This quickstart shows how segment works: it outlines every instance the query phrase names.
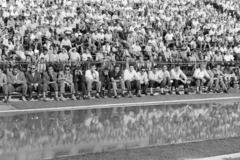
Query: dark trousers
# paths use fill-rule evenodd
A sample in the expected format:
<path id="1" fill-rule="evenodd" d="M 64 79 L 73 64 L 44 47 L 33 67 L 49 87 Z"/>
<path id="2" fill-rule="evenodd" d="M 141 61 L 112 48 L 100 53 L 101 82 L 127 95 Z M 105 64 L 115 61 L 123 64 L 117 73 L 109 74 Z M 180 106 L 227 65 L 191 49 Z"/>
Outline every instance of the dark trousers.
<path id="1" fill-rule="evenodd" d="M 108 96 L 111 96 L 111 82 L 107 81 L 103 82 L 100 83 L 102 83 L 101 90 L 102 94 L 104 90 L 107 89 L 108 93 Z"/>
<path id="2" fill-rule="evenodd" d="M 54 83 L 44 83 L 43 86 L 43 92 L 47 92 L 49 89 L 50 91 L 53 90 L 54 92 L 58 91 L 58 86 L 56 82 Z"/>
<path id="3" fill-rule="evenodd" d="M 84 82 L 79 82 L 81 83 L 76 82 L 75 84 L 74 82 L 74 86 L 76 94 L 79 92 L 77 91 L 82 91 L 83 96 L 84 95 L 87 95 L 86 83 Z"/>
<path id="4" fill-rule="evenodd" d="M 4 95 L 5 97 L 8 93 L 8 86 L 6 84 L 1 87 L 0 88 L 1 88 Z"/>
<path id="5" fill-rule="evenodd" d="M 35 89 L 33 85 L 29 84 L 28 86 L 29 96 L 31 97 L 32 96 L 32 92 L 35 91 L 37 92 L 37 96 L 38 95 L 41 93 L 43 86 L 42 84 L 38 84 L 37 88 Z"/>
<path id="6" fill-rule="evenodd" d="M 188 84 L 186 82 L 185 85 L 182 81 L 174 79 L 173 78 L 173 82 L 172 86 L 176 88 L 176 89 L 179 88 L 180 85 L 183 85 L 185 90 L 186 89 L 188 88 Z"/>
<path id="7" fill-rule="evenodd" d="M 125 84 L 128 92 L 131 91 L 133 90 L 131 89 L 136 89 L 136 91 L 142 90 L 141 89 L 140 81 L 139 80 L 135 80 L 131 81 L 127 80 L 126 82 L 125 80 Z"/>
<path id="8" fill-rule="evenodd" d="M 164 81 L 161 81 L 160 83 L 156 81 L 150 80 L 149 85 L 150 83 L 150 88 L 161 87 L 159 88 L 164 88 L 165 86 L 165 85 Z"/>
<path id="9" fill-rule="evenodd" d="M 147 87 L 148 89 L 148 84 L 143 83 L 142 85 L 141 83 L 141 88 L 143 93 L 146 93 Z"/>

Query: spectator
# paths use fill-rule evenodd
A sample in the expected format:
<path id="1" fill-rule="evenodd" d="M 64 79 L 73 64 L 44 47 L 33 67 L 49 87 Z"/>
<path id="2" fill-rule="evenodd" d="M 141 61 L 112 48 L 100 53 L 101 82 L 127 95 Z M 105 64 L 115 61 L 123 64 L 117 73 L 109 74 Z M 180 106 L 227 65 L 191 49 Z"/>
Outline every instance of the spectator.
<path id="1" fill-rule="evenodd" d="M 16 91 L 17 92 L 21 92 L 22 94 L 22 101 L 26 101 L 26 100 L 25 96 L 26 98 L 27 88 L 27 84 L 26 84 L 27 82 L 25 77 L 23 73 L 20 71 L 18 66 L 13 66 L 13 70 L 12 71 L 8 73 L 7 77 L 8 87 L 8 101 L 12 102 L 11 94 L 12 96 L 12 92 Z"/>
<path id="2" fill-rule="evenodd" d="M 104 68 L 102 72 L 101 70 L 99 77 L 100 77 L 101 85 L 102 89 L 101 87 L 101 95 L 104 99 L 105 95 L 105 89 L 107 89 L 108 95 L 108 97 L 112 98 L 111 97 L 111 81 L 110 74 L 108 68 Z"/>
<path id="3" fill-rule="evenodd" d="M 79 97 L 80 100 L 81 98 L 82 97 L 78 96 L 78 91 L 82 90 L 80 91 L 82 91 L 82 95 L 83 99 L 87 99 L 88 98 L 87 96 L 87 92 L 86 85 L 87 83 L 85 75 L 84 75 L 82 70 L 80 66 L 77 66 L 73 75 L 74 89 L 75 87 L 76 96 Z"/>
<path id="4" fill-rule="evenodd" d="M 123 78 L 123 74 L 121 70 L 120 71 L 120 66 L 116 65 L 115 67 L 114 65 L 114 69 L 111 73 L 110 71 L 110 76 L 112 84 L 114 94 L 114 98 L 118 99 L 119 97 L 117 93 L 117 86 L 120 84 L 122 92 L 122 96 L 125 97 L 125 92 L 124 94 L 125 88 L 124 80 Z"/>
<path id="5" fill-rule="evenodd" d="M 36 67 L 36 65 L 35 64 L 31 64 L 30 67 L 30 71 L 27 71 L 25 74 L 26 79 L 28 87 L 29 95 L 29 101 L 33 100 L 32 99 L 32 95 L 33 91 L 37 91 L 37 96 L 38 100 L 41 100 L 40 94 L 42 90 L 43 86 L 41 76 L 39 72 L 37 72 Z"/>
<path id="6" fill-rule="evenodd" d="M 8 92 L 7 78 L 6 74 L 3 73 L 3 70 L 1 66 L 0 71 L 0 86 L 3 92 L 4 96 L 4 102 L 6 103 L 8 100 L 8 96 L 7 98 Z"/>
<path id="7" fill-rule="evenodd" d="M 70 66 L 66 65 L 64 69 L 64 72 L 61 72 L 58 77 L 58 82 L 60 82 L 60 100 L 62 101 L 66 101 L 65 97 L 64 96 L 66 89 L 70 89 L 70 93 L 73 95 L 71 95 L 72 100 L 77 100 L 75 96 L 75 92 L 73 80 L 73 75 L 69 72 L 71 72 L 71 70 Z"/>
<path id="8" fill-rule="evenodd" d="M 137 73 L 139 78 L 142 91 L 142 94 L 147 95 L 148 95 L 146 90 L 147 90 L 149 84 L 148 83 L 149 79 L 148 81 L 148 75 L 145 67 L 141 67 L 140 71 Z"/>
<path id="9" fill-rule="evenodd" d="M 50 88 L 50 92 L 49 92 L 51 95 L 51 91 L 52 89 L 55 93 L 55 100 L 58 101 L 59 101 L 58 94 L 57 75 L 58 74 L 54 72 L 54 69 L 52 65 L 49 65 L 46 72 L 43 73 L 43 101 L 47 101 L 46 97 L 46 93 Z"/>

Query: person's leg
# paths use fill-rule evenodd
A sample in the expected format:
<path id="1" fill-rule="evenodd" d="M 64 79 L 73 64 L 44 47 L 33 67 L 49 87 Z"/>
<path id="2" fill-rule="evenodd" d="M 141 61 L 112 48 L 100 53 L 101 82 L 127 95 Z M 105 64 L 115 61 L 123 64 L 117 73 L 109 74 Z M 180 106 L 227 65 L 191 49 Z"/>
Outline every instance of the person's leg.
<path id="1" fill-rule="evenodd" d="M 64 93 L 65 95 L 65 90 L 66 84 L 64 83 L 60 83 L 60 100 L 65 101 L 66 101 L 66 100 L 63 95 Z M 54 86 L 53 87 L 54 89 Z"/>
<path id="2" fill-rule="evenodd" d="M 147 92 L 146 92 L 148 85 L 144 83 L 145 84 L 141 84 L 142 94 L 148 95 L 147 94 Z"/>
<path id="3" fill-rule="evenodd" d="M 125 80 L 125 83 L 128 93 L 131 91 L 131 83 L 128 79 L 126 82 Z"/>
<path id="4" fill-rule="evenodd" d="M 37 95 L 39 101 L 40 99 L 40 95 L 42 91 L 43 87 L 43 84 L 38 84 L 37 89 Z"/>
<path id="5" fill-rule="evenodd" d="M 32 85 L 28 85 L 29 96 L 29 100 L 33 99 L 32 98 L 32 93 L 34 89 L 34 86 Z"/>
<path id="6" fill-rule="evenodd" d="M 114 95 L 116 98 L 117 94 L 117 83 L 116 82 L 112 82 L 113 90 Z"/>
<path id="7" fill-rule="evenodd" d="M 194 78 L 196 87 L 197 87 L 197 93 L 200 93 L 201 89 L 200 90 L 201 86 L 201 80 L 199 79 Z"/>
<path id="8" fill-rule="evenodd" d="M 173 79 L 173 86 L 175 89 L 176 90 L 176 94 L 179 94 L 179 89 L 178 91 L 179 85 L 179 80 Z"/>
<path id="9" fill-rule="evenodd" d="M 20 92 L 22 92 L 22 101 L 26 101 L 26 97 L 25 99 L 27 91 L 27 84 L 23 84 L 15 88 L 15 91 Z"/>
<path id="10" fill-rule="evenodd" d="M 48 83 L 44 83 L 43 86 L 43 100 L 46 101 L 46 93 L 48 89 L 49 86 Z"/>
<path id="11" fill-rule="evenodd" d="M 137 95 L 138 97 L 142 97 L 141 92 L 141 85 L 139 80 L 135 80 L 135 83 L 134 81 L 136 89 L 138 94 Z"/>
<path id="12" fill-rule="evenodd" d="M 150 86 L 150 94 L 153 95 L 153 93 L 154 81 L 150 80 L 149 82 Z"/>
<path id="13" fill-rule="evenodd" d="M 108 92 L 108 97 L 111 97 L 111 83 L 109 82 L 108 81 L 106 85 Z"/>
<path id="14" fill-rule="evenodd" d="M 87 97 L 87 93 L 86 84 L 85 82 L 81 82 L 80 85 L 81 90 L 82 92 L 83 98 L 86 98 Z"/>
<path id="15" fill-rule="evenodd" d="M 87 81 L 87 88 L 88 96 L 91 97 L 91 94 L 93 82 L 94 81 L 91 80 Z"/>
<path id="16" fill-rule="evenodd" d="M 77 82 L 75 83 L 74 84 L 75 96 L 78 96 L 79 86 Z"/>
<path id="17" fill-rule="evenodd" d="M 8 101 L 11 101 L 11 98 L 12 92 L 16 91 L 15 90 L 14 86 L 12 84 L 8 84 L 8 94 L 9 98 L 8 96 Z"/>
<path id="18" fill-rule="evenodd" d="M 124 95 L 125 91 L 125 83 L 123 79 L 120 81 L 121 85 L 122 95 Z"/>
<path id="19" fill-rule="evenodd" d="M 71 83 L 70 86 L 70 93 L 71 91 L 72 100 L 77 100 L 75 96 L 75 90 L 74 83 Z"/>
<path id="20" fill-rule="evenodd" d="M 4 102 L 7 102 L 8 88 L 8 86 L 7 85 L 3 85 L 2 88 L 2 89 L 4 96 Z"/>
<path id="21" fill-rule="evenodd" d="M 58 97 L 58 87 L 57 83 L 54 83 L 50 84 L 50 87 L 53 88 L 53 89 L 55 93 L 55 100 L 58 101 L 59 100 Z"/>
<path id="22" fill-rule="evenodd" d="M 101 92 L 101 83 L 102 85 L 101 81 L 94 82 L 96 83 L 96 93 L 97 91 L 96 95 L 97 99 L 100 95 L 99 95 Z"/>
<path id="23" fill-rule="evenodd" d="M 166 88 L 167 79 L 165 78 L 164 77 L 160 84 L 161 94 L 166 94 L 164 91 L 165 86 Z"/>

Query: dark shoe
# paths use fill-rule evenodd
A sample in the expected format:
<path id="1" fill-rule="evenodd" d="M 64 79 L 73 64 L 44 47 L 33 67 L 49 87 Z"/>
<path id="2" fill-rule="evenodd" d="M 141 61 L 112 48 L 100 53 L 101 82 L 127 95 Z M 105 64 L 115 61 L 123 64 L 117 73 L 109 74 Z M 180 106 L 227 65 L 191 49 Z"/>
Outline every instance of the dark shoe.
<path id="1" fill-rule="evenodd" d="M 55 102 L 56 101 L 59 101 L 59 98 L 58 97 L 54 97 Z"/>
<path id="2" fill-rule="evenodd" d="M 28 99 L 28 101 L 31 101 L 33 98 L 31 95 Z"/>
<path id="3" fill-rule="evenodd" d="M 161 93 L 161 95 L 166 95 L 166 92 L 162 92 L 164 93 Z"/>
<path id="4" fill-rule="evenodd" d="M 3 101 L 4 103 L 8 103 L 8 99 L 4 99 Z"/>
<path id="5" fill-rule="evenodd" d="M 171 91 L 169 91 L 169 94 L 173 94 L 173 92 Z"/>
<path id="6" fill-rule="evenodd" d="M 196 94 L 201 94 L 201 92 L 199 91 L 197 91 Z"/>
<path id="7" fill-rule="evenodd" d="M 180 95 L 180 92 L 178 91 L 176 91 L 176 95 Z"/>
<path id="8" fill-rule="evenodd" d="M 141 98 L 143 96 L 141 94 L 137 94 L 137 97 Z"/>
<path id="9" fill-rule="evenodd" d="M 150 93 L 150 96 L 154 96 L 154 94 L 152 93 Z"/>
<path id="10" fill-rule="evenodd" d="M 148 95 L 147 92 L 142 92 L 142 94 L 147 96 Z"/>
<path id="11" fill-rule="evenodd" d="M 185 91 L 184 94 L 188 95 L 190 93 L 187 91 Z"/>
<path id="12" fill-rule="evenodd" d="M 118 99 L 121 98 L 117 95 L 113 97 L 116 99 Z"/>
<path id="13" fill-rule="evenodd" d="M 226 90 L 224 90 L 224 93 L 228 94 L 228 91 Z"/>
<path id="14" fill-rule="evenodd" d="M 98 94 L 96 94 L 96 98 L 100 99 L 100 95 Z"/>
<path id="15" fill-rule="evenodd" d="M 126 97 L 126 96 L 123 92 L 121 96 L 124 98 Z"/>

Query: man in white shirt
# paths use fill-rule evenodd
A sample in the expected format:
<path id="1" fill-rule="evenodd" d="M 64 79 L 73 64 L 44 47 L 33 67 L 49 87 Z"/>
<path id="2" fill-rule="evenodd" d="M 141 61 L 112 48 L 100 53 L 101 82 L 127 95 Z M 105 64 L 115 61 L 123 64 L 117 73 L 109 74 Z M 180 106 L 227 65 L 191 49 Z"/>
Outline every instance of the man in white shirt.
<path id="1" fill-rule="evenodd" d="M 201 94 L 202 90 L 201 91 L 201 86 L 207 86 L 208 88 L 207 87 L 207 92 L 209 92 L 212 86 L 212 83 L 214 82 L 212 82 L 210 77 L 205 68 L 206 68 L 204 64 L 201 64 L 199 68 L 198 68 L 194 71 L 193 80 L 194 80 L 197 87 L 197 94 Z"/>
<path id="2" fill-rule="evenodd" d="M 158 66 L 154 66 L 152 70 L 153 71 L 149 71 L 149 77 L 150 91 L 150 95 L 153 96 L 154 96 L 153 89 L 153 88 L 158 87 L 160 87 L 161 91 L 161 94 L 164 94 L 163 89 L 165 87 L 163 81 L 164 83 L 162 75 L 161 76 L 158 68 Z"/>
<path id="3" fill-rule="evenodd" d="M 142 97 L 141 92 L 141 88 L 139 78 L 137 73 L 134 68 L 133 64 L 130 64 L 129 67 L 129 69 L 126 69 L 124 72 L 124 79 L 125 83 L 128 93 L 129 98 L 133 98 L 132 92 L 132 88 L 136 88 L 137 92 L 138 92 L 137 97 Z"/>
<path id="4" fill-rule="evenodd" d="M 142 91 L 142 94 L 147 95 L 146 89 L 148 88 L 148 83 L 149 79 L 148 81 L 148 75 L 146 71 L 146 68 L 144 67 L 142 67 L 140 71 L 137 73 L 139 78 L 140 83 Z"/>
<path id="5" fill-rule="evenodd" d="M 180 94 L 179 91 L 179 85 L 184 85 L 185 94 L 188 94 L 188 88 L 187 77 L 180 68 L 180 65 L 178 64 L 176 64 L 175 68 L 173 68 L 170 72 L 171 79 L 172 81 L 172 85 L 175 89 L 176 90 L 176 94 L 178 95 Z"/>
<path id="6" fill-rule="evenodd" d="M 86 49 L 86 52 L 82 54 L 82 61 L 84 61 L 93 60 L 92 56 L 89 50 L 90 49 Z"/>
<path id="7" fill-rule="evenodd" d="M 99 79 L 99 73 L 100 72 L 96 71 L 96 67 L 95 64 L 92 64 L 91 67 L 91 69 L 87 70 L 85 73 L 86 80 L 87 82 L 88 98 L 91 98 L 91 93 L 93 84 L 94 85 L 96 85 L 96 93 L 97 91 L 96 96 L 98 98 L 100 98 L 101 82 Z"/>
<path id="8" fill-rule="evenodd" d="M 69 51 L 70 59 L 70 61 L 80 61 L 81 59 L 80 54 L 77 52 L 75 47 L 73 48 Z"/>
<path id="9" fill-rule="evenodd" d="M 160 70 L 159 71 L 160 78 L 161 76 L 163 80 L 162 81 L 163 86 L 165 87 L 161 89 L 161 92 L 164 96 L 166 93 L 164 91 L 164 89 L 166 86 L 169 86 L 170 90 L 169 94 L 170 93 L 171 95 L 171 83 L 170 72 L 166 69 L 168 69 L 167 66 L 168 65 L 163 65 L 162 69 Z"/>

